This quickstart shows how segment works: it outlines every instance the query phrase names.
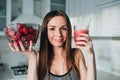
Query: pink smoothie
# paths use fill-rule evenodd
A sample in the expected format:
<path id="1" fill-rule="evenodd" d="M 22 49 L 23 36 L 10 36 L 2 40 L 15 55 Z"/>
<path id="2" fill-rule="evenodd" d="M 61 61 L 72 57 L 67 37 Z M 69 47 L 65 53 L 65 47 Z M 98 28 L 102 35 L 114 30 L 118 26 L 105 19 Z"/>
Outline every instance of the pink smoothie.
<path id="1" fill-rule="evenodd" d="M 80 34 L 82 33 L 89 34 L 89 30 L 83 29 L 85 30 L 74 30 L 74 41 L 77 42 L 79 41 L 77 40 L 76 39 L 76 38 L 82 36 Z M 85 46 L 83 45 L 78 45 L 81 46 Z M 85 40 L 80 40 L 83 41 Z"/>

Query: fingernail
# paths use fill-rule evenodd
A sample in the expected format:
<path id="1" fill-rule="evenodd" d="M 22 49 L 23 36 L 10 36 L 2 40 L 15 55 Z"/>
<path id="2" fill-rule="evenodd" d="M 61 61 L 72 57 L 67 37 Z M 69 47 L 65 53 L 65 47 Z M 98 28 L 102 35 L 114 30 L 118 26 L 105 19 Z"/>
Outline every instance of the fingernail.
<path id="1" fill-rule="evenodd" d="M 14 42 L 14 45 L 17 45 L 17 42 Z"/>
<path id="2" fill-rule="evenodd" d="M 29 42 L 33 44 L 33 41 L 31 41 Z"/>
<path id="3" fill-rule="evenodd" d="M 22 41 L 19 41 L 19 44 L 22 44 Z"/>

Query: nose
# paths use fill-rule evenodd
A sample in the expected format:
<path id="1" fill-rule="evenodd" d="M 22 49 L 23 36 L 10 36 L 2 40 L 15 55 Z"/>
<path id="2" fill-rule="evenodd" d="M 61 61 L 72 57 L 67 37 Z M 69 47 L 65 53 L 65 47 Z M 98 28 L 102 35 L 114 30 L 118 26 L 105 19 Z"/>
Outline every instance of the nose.
<path id="1" fill-rule="evenodd" d="M 62 35 L 61 31 L 62 30 L 58 29 L 55 34 L 57 35 L 55 36 L 61 37 Z"/>

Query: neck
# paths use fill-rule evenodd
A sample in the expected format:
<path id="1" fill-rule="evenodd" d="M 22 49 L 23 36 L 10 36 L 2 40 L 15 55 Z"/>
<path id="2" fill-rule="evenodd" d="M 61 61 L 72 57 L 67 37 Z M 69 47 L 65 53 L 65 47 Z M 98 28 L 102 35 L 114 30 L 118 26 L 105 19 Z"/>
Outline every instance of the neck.
<path id="1" fill-rule="evenodd" d="M 67 69 L 69 69 L 71 67 L 71 63 L 69 62 L 68 63 L 66 62 L 66 57 L 67 56 L 65 50 L 63 47 L 53 47 L 53 50 L 54 50 L 54 60 L 57 61 L 58 64 L 60 62 L 61 63 L 61 62 L 67 66 L 68 66 Z M 68 65 L 67 65 L 68 64 Z"/>
<path id="2" fill-rule="evenodd" d="M 54 57 L 59 57 L 60 58 L 61 57 L 65 57 L 66 56 L 65 49 L 62 48 L 64 47 L 55 47 L 53 48 L 54 50 Z"/>

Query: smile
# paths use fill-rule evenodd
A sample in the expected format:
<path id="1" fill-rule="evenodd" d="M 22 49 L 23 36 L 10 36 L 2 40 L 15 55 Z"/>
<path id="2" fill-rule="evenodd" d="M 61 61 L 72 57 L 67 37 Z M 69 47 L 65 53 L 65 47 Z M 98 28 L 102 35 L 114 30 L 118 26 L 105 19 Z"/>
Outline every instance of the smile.
<path id="1" fill-rule="evenodd" d="M 54 41 L 59 43 L 63 42 L 63 39 L 54 39 Z"/>

